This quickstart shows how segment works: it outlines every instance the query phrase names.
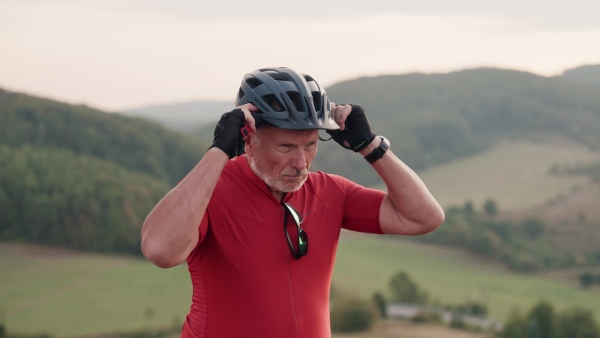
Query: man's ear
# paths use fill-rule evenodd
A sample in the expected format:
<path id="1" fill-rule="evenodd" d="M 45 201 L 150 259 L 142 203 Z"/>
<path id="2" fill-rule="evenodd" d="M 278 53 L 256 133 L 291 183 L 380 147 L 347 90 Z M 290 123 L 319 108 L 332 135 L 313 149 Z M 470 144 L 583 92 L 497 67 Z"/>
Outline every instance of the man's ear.
<path id="1" fill-rule="evenodd" d="M 254 135 L 251 132 L 245 140 L 244 146 L 245 152 L 248 156 L 252 157 L 254 155 L 253 153 L 252 140 Z"/>

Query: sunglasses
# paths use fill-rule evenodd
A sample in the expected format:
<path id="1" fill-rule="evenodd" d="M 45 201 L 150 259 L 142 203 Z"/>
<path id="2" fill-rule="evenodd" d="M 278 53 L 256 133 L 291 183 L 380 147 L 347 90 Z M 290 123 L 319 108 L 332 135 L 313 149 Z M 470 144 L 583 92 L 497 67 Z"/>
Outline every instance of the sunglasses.
<path id="1" fill-rule="evenodd" d="M 287 203 L 283 203 L 285 211 L 284 220 L 284 231 L 291 251 L 294 258 L 297 260 L 306 255 L 308 250 L 308 237 L 306 233 L 300 226 L 301 223 L 302 225 L 303 219 L 301 215 L 292 205 Z M 291 215 L 296 225 L 297 229 L 297 239 L 298 241 L 297 246 L 298 250 L 296 250 L 289 233 L 287 225 L 287 221 L 290 215 Z"/>

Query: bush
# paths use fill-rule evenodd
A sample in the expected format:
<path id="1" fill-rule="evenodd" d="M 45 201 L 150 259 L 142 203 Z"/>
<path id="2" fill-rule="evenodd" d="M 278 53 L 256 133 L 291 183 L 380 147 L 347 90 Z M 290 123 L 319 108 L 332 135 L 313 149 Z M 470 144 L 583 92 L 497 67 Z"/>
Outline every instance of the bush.
<path id="1" fill-rule="evenodd" d="M 387 318 L 387 300 L 384 295 L 380 292 L 379 291 L 375 293 L 374 292 L 372 299 L 373 302 L 375 306 L 378 311 L 380 317 L 383 318 Z"/>
<path id="2" fill-rule="evenodd" d="M 360 299 L 354 296 L 343 295 L 345 296 L 339 296 L 332 305 L 331 314 L 331 330 L 337 332 L 356 332 L 368 330 L 374 323 L 377 317 L 377 310 L 372 303 L 372 302 Z"/>
<path id="3" fill-rule="evenodd" d="M 405 271 L 401 271 L 393 275 L 390 279 L 389 286 L 392 297 L 390 298 L 394 301 L 417 304 L 426 304 L 428 300 L 428 292 L 420 290 L 419 286 L 412 279 Z"/>
<path id="4" fill-rule="evenodd" d="M 593 314 L 591 311 L 579 308 L 572 308 L 561 313 L 558 318 L 557 327 L 558 337 L 579 338 L 600 338 L 600 328 L 595 321 Z"/>

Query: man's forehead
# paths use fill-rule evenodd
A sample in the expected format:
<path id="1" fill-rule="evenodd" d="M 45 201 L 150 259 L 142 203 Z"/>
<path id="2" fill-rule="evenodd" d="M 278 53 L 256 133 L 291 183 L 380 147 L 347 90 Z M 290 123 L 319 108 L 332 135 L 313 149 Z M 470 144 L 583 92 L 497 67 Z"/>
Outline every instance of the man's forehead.
<path id="1" fill-rule="evenodd" d="M 318 130 L 316 129 L 300 130 L 296 130 L 284 129 L 272 126 L 262 126 L 259 130 L 271 136 L 276 137 L 292 137 L 305 136 L 307 137 L 318 136 Z"/>

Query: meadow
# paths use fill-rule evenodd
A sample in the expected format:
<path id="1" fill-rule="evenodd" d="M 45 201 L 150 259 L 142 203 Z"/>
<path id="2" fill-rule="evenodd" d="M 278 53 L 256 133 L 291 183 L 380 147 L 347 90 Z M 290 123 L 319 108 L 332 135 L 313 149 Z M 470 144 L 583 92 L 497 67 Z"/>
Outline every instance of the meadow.
<path id="1" fill-rule="evenodd" d="M 333 283 L 337 289 L 368 297 L 376 290 L 387 292 L 389 278 L 398 271 L 406 271 L 422 289 L 428 292 L 432 301 L 441 305 L 458 305 L 470 301 L 481 302 L 489 307 L 488 317 L 498 320 L 505 320 L 512 308 L 517 307 L 525 311 L 540 300 L 545 300 L 553 304 L 559 309 L 576 306 L 592 309 L 600 320 L 600 302 L 597 301 L 600 294 L 597 290 L 585 290 L 580 288 L 576 280 L 552 277 L 540 274 L 520 274 L 509 270 L 497 263 L 485 260 L 460 250 L 418 243 L 405 239 L 389 237 L 383 239 L 368 235 L 363 236 L 349 236 L 340 242 L 334 274 Z"/>
<path id="2" fill-rule="evenodd" d="M 550 174 L 550 168 L 554 165 L 588 163 L 600 161 L 600 153 L 592 151 L 581 145 L 567 141 L 556 136 L 543 135 L 544 138 L 552 138 L 554 142 L 546 140 L 542 143 L 535 139 L 504 141 L 494 146 L 486 152 L 454 161 L 419 172 L 420 176 L 434 195 L 443 206 L 462 205 L 468 200 L 472 201 L 477 207 L 481 207 L 485 200 L 491 198 L 495 200 L 502 210 L 519 210 L 544 204 L 558 195 L 588 184 L 589 178 L 581 176 L 558 177 Z"/>
<path id="3" fill-rule="evenodd" d="M 11 244 L 0 244 L 0 320 L 11 333 L 45 333 L 60 337 L 167 327 L 182 322 L 189 308 L 191 296 L 189 276 L 185 265 L 166 270 L 160 269 L 140 258 L 71 252 Z M 378 290 L 385 291 L 389 276 L 403 269 L 440 304 L 458 304 L 469 300 L 482 301 L 490 307 L 490 317 L 503 320 L 514 305 L 526 310 L 542 298 L 561 308 L 577 305 L 591 309 L 600 317 L 600 305 L 597 301 L 599 292 L 582 290 L 575 284 L 540 275 L 520 275 L 457 250 L 435 247 L 404 240 L 363 235 L 344 235 L 339 245 L 333 283 L 338 290 L 356 293 L 366 298 Z M 387 337 L 386 330 L 380 337 Z"/>

